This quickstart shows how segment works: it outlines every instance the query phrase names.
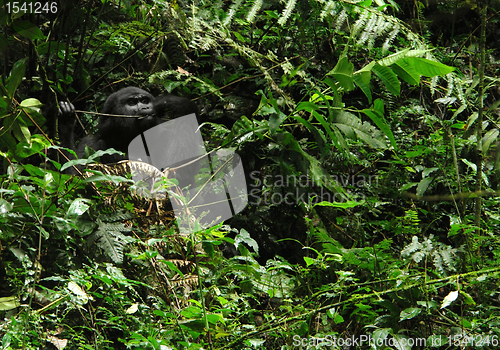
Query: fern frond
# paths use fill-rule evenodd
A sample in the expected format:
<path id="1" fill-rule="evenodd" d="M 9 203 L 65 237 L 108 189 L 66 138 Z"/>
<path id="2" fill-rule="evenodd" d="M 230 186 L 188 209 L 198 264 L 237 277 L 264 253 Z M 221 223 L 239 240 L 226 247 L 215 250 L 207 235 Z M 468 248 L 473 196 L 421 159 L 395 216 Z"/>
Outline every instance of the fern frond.
<path id="1" fill-rule="evenodd" d="M 335 16 L 337 12 L 339 7 L 337 2 L 335 1 L 328 1 L 324 7 L 320 15 L 320 20 L 322 20 L 328 15 L 329 15 L 333 17 Z"/>
<path id="2" fill-rule="evenodd" d="M 363 122 L 356 116 L 348 112 L 342 111 L 336 117 L 332 125 L 341 130 L 347 137 L 354 138 L 358 138 L 374 148 L 378 148 L 382 149 L 387 148 L 387 145 L 385 137 L 381 132 L 368 122 Z"/>
<path id="3" fill-rule="evenodd" d="M 382 51 L 383 53 L 387 52 L 392 44 L 392 43 L 398 34 L 400 30 L 400 29 L 399 25 L 396 25 L 390 33 L 382 46 Z"/>
<path id="4" fill-rule="evenodd" d="M 443 260 L 440 253 L 438 251 L 434 251 L 433 254 L 433 261 L 434 265 L 440 274 L 445 274 L 446 272 L 445 268 L 443 264 Z"/>
<path id="5" fill-rule="evenodd" d="M 296 4 L 296 0 L 288 0 L 288 1 L 285 6 L 285 8 L 282 15 L 278 20 L 278 25 L 279 23 L 282 27 L 285 24 L 295 8 Z"/>
<path id="6" fill-rule="evenodd" d="M 441 255 L 445 264 L 449 270 L 454 271 L 456 270 L 454 265 L 455 263 L 453 256 L 456 250 L 457 249 L 445 249 L 441 251 Z"/>
<path id="7" fill-rule="evenodd" d="M 224 18 L 223 24 L 224 26 L 228 26 L 231 23 L 234 16 L 237 12 L 243 2 L 243 0 L 236 0 L 231 4 L 228 12 L 225 19 Z"/>
<path id="8" fill-rule="evenodd" d="M 418 241 L 418 236 L 413 236 L 412 238 L 412 242 L 405 247 L 401 252 L 401 254 L 403 257 L 407 257 L 409 256 L 416 251 L 420 250 L 422 248 L 422 244 Z"/>
<path id="9" fill-rule="evenodd" d="M 263 0 L 255 0 L 252 7 L 251 8 L 247 15 L 247 19 L 246 19 L 250 24 L 254 22 L 256 18 L 257 14 L 260 10 L 261 9 L 263 4 Z"/>
<path id="10" fill-rule="evenodd" d="M 347 19 L 347 13 L 345 9 L 344 8 L 338 16 L 334 26 L 335 28 L 335 30 L 340 31 L 344 23 Z"/>
<path id="11" fill-rule="evenodd" d="M 454 81 L 455 83 L 454 75 L 450 73 L 447 76 L 447 81 L 448 83 L 446 96 L 444 97 L 449 97 L 451 96 L 454 89 Z"/>
<path id="12" fill-rule="evenodd" d="M 354 37 L 356 37 L 358 33 L 359 31 L 360 33 L 361 28 L 365 27 L 367 22 L 370 18 L 371 16 L 371 12 L 367 11 L 362 11 L 360 16 L 356 22 L 354 24 L 351 31 L 351 35 Z"/>
<path id="13" fill-rule="evenodd" d="M 178 287 L 182 287 L 186 288 L 191 287 L 195 288 L 198 284 L 198 276 L 192 275 L 188 275 L 190 276 L 185 276 L 181 278 L 175 279 L 171 279 L 168 281 L 174 285 L 174 286 Z"/>

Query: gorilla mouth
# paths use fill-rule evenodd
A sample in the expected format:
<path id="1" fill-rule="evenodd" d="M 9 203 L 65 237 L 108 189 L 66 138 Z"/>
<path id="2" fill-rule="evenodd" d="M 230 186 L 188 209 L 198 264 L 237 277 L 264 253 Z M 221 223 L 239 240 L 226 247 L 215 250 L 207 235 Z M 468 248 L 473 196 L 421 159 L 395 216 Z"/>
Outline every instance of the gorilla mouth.
<path id="1" fill-rule="evenodd" d="M 153 113 L 150 114 L 142 115 L 137 118 L 140 120 L 151 118 L 155 118 L 157 116 Z"/>

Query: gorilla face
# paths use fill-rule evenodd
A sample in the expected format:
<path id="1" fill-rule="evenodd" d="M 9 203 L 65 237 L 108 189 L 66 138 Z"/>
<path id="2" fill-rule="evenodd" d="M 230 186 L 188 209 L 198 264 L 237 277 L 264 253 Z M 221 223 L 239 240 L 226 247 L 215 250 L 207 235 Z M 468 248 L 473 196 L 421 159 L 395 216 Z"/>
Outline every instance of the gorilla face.
<path id="1" fill-rule="evenodd" d="M 139 115 L 144 116 L 149 115 L 154 113 L 153 102 L 149 95 L 141 94 L 132 94 L 127 97 L 125 97 L 126 101 L 118 101 L 118 106 L 121 106 L 123 110 L 119 111 L 122 112 L 116 114 L 131 115 Z"/>
<path id="2" fill-rule="evenodd" d="M 141 89 L 134 87 L 127 87 L 112 94 L 108 97 L 102 109 L 102 113 L 124 115 L 139 115 L 144 116 L 154 113 L 153 96 L 149 93 Z"/>
<path id="3" fill-rule="evenodd" d="M 158 124 L 160 121 L 155 115 L 154 100 L 153 96 L 144 90 L 134 87 L 127 87 L 112 94 L 108 97 L 101 112 L 107 114 L 133 116 L 143 116 L 146 118 L 124 118 L 108 116 L 102 116 L 98 128 L 99 139 L 114 148 L 124 152 L 126 147 L 127 142 L 129 142 L 138 134 Z M 92 147 L 96 145 L 88 145 Z"/>

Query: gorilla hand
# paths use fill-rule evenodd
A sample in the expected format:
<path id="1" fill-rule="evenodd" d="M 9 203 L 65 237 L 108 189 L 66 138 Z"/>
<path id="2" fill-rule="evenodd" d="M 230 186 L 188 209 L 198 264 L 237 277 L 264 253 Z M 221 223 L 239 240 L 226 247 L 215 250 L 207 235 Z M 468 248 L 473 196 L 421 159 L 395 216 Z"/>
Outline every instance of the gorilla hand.
<path id="1" fill-rule="evenodd" d="M 60 115 L 64 115 L 67 116 L 74 113 L 75 111 L 74 105 L 68 102 L 61 101 L 59 104 L 59 108 L 58 111 Z"/>

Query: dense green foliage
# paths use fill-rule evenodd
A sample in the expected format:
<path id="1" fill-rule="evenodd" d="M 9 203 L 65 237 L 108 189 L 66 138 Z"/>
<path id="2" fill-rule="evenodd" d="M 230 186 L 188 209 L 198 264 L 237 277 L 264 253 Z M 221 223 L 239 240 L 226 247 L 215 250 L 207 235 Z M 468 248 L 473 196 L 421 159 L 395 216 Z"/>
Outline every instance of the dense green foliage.
<path id="1" fill-rule="evenodd" d="M 0 42 L 2 78 L 0 85 L 0 157 L 0 349 L 243 349 L 340 348 L 354 340 L 353 348 L 404 349 L 496 347 L 500 340 L 499 284 L 500 274 L 500 220 L 499 203 L 500 167 L 498 63 L 498 1 L 398 1 L 394 0 L 174 1 L 83 0 L 59 3 L 43 12 L 16 11 L 12 2 L 0 0 Z M 128 174 L 111 173 L 93 165 L 101 152 L 84 161 L 92 170 L 84 176 L 67 175 L 62 170 L 70 166 L 57 145 L 57 102 L 66 99 L 75 104 L 83 131 L 93 132 L 96 122 L 95 114 L 110 92 L 133 84 L 156 94 L 166 91 L 194 99 L 200 107 L 207 149 L 234 148 L 243 159 L 249 193 L 248 208 L 225 223 L 187 236 L 179 234 L 167 204 L 138 198 Z M 238 254 L 224 254 L 232 244 Z"/>

